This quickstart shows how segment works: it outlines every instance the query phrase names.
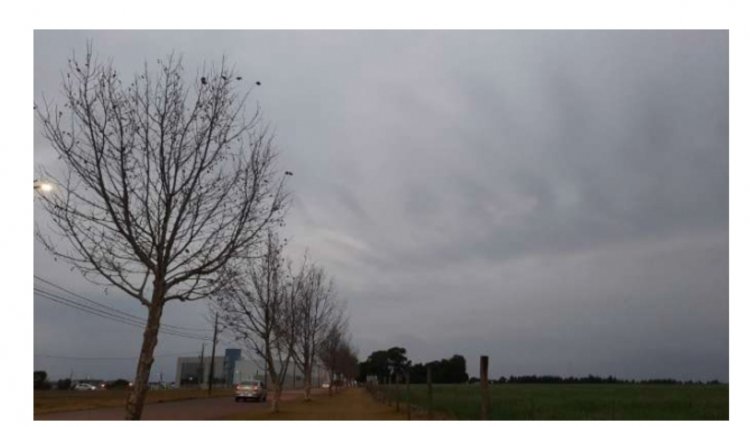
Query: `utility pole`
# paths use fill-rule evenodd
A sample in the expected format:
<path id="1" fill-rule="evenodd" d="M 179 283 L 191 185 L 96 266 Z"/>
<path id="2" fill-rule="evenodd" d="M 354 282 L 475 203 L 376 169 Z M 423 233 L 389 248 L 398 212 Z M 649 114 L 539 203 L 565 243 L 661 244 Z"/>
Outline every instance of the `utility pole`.
<path id="1" fill-rule="evenodd" d="M 427 388 L 428 410 L 428 419 L 431 420 L 433 419 L 433 404 L 432 383 L 431 366 L 427 365 Z"/>
<path id="2" fill-rule="evenodd" d="M 208 394 L 211 395 L 212 390 L 212 386 L 214 374 L 214 367 L 215 353 L 217 341 L 218 325 L 218 312 L 215 316 L 215 321 L 213 341 L 211 357 L 211 364 L 209 370 Z"/>
<path id="3" fill-rule="evenodd" d="M 411 420 L 411 404 L 410 383 L 410 373 L 408 370 L 406 373 L 406 400 L 407 420 Z"/>
<path id="4" fill-rule="evenodd" d="M 204 374 L 205 370 L 204 363 L 204 355 L 205 343 L 202 343 L 202 346 L 200 358 L 199 383 L 198 381 L 199 387 L 200 388 L 202 388 L 203 383 L 204 379 Z"/>
<path id="5" fill-rule="evenodd" d="M 480 420 L 488 420 L 490 407 L 489 385 L 488 382 L 488 356 L 482 355 L 480 358 L 480 379 L 481 401 L 481 405 Z"/>

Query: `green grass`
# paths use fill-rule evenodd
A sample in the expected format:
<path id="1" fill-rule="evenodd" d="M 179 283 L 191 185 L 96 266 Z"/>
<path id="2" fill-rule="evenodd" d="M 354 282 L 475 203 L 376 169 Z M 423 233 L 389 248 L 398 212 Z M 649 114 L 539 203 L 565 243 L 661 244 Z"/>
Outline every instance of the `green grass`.
<path id="1" fill-rule="evenodd" d="M 490 384 L 490 419 L 497 420 L 729 420 L 729 385 L 648 385 L 624 384 Z M 460 420 L 479 420 L 481 403 L 480 388 L 478 384 L 470 385 L 433 385 L 433 410 L 451 415 Z M 411 403 L 423 408 L 427 407 L 427 385 L 411 385 Z M 400 392 L 402 402 L 406 397 L 405 388 L 402 384 Z M 392 399 L 397 395 L 392 385 L 390 391 Z"/>

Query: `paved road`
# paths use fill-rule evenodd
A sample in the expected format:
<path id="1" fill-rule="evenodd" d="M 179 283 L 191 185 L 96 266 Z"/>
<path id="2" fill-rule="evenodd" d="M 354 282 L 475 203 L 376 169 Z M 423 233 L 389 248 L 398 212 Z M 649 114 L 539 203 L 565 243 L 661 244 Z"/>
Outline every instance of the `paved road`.
<path id="1" fill-rule="evenodd" d="M 144 406 L 142 419 L 147 420 L 216 420 L 237 413 L 255 410 L 268 410 L 270 402 L 235 402 L 234 397 L 228 397 L 206 398 L 148 404 Z M 35 420 L 123 420 L 125 413 L 123 407 L 114 407 L 80 411 L 51 413 L 33 416 Z M 281 402 L 301 398 L 302 390 L 285 391 L 282 395 Z"/>

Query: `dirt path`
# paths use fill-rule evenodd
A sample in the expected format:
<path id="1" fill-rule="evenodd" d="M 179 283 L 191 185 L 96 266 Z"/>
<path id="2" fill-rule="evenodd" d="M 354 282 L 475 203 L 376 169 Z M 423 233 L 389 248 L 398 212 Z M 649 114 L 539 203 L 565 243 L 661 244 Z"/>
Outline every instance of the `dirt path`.
<path id="1" fill-rule="evenodd" d="M 407 416 L 403 407 L 399 413 L 395 408 L 375 401 L 365 389 L 359 388 L 349 388 L 331 397 L 324 395 L 313 396 L 313 400 L 308 402 L 297 400 L 282 405 L 280 412 L 273 414 L 266 411 L 250 411 L 234 414 L 225 419 L 240 420 L 406 420 Z"/>

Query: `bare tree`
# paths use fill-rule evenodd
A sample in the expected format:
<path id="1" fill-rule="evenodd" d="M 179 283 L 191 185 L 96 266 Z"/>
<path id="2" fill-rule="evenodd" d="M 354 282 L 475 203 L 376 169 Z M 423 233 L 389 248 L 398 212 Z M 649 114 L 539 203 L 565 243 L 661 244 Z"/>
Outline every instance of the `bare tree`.
<path id="1" fill-rule="evenodd" d="M 229 331 L 233 332 L 236 338 L 245 345 L 265 363 L 274 395 L 271 410 L 277 412 L 285 378 L 292 355 L 290 347 L 294 345 L 294 335 L 293 331 L 296 320 L 293 308 L 293 302 L 296 297 L 295 293 L 299 288 L 294 282 L 299 279 L 299 275 L 291 275 L 291 266 L 287 263 L 285 269 L 282 254 L 282 246 L 276 234 L 268 230 L 264 247 L 257 258 L 250 258 L 227 279 L 228 285 L 213 296 L 214 308 L 219 314 L 220 320 Z"/>
<path id="2" fill-rule="evenodd" d="M 335 370 L 343 381 L 348 384 L 355 378 L 357 377 L 359 368 L 358 363 L 357 351 L 352 346 L 349 340 L 345 340 L 338 348 L 335 359 L 336 363 Z"/>
<path id="3" fill-rule="evenodd" d="M 43 134 L 60 157 L 64 171 L 59 179 L 47 173 L 57 191 L 41 194 L 44 208 L 51 218 L 50 231 L 58 233 L 59 240 L 37 226 L 37 236 L 54 255 L 74 265 L 90 282 L 118 288 L 145 305 L 148 315 L 133 388 L 126 403 L 127 419 L 140 419 L 165 302 L 199 300 L 222 288 L 224 281 L 218 280 L 231 260 L 261 242 L 264 229 L 282 220 L 287 198 L 275 167 L 277 155 L 258 111 L 246 118 L 245 105 L 250 90 L 241 93 L 239 77 L 222 62 L 191 81 L 184 80 L 182 62 L 173 55 L 158 61 L 155 69 L 145 67 L 127 86 L 113 65 L 97 63 L 89 44 L 83 63 L 72 57 L 63 76 L 64 105 L 35 105 Z"/>
<path id="4" fill-rule="evenodd" d="M 347 320 L 344 316 L 344 308 L 339 306 L 333 319 L 330 323 L 320 344 L 319 353 L 320 360 L 328 371 L 329 381 L 329 396 L 333 394 L 333 390 L 336 385 L 337 374 L 339 374 L 341 350 L 347 341 Z"/>
<path id="5" fill-rule="evenodd" d="M 318 354 L 318 347 L 324 336 L 335 320 L 337 302 L 332 281 L 326 281 L 326 273 L 322 267 L 313 265 L 304 272 L 303 280 L 298 281 L 299 289 L 295 303 L 295 311 L 298 316 L 297 326 L 295 331 L 296 337 L 296 344 L 293 348 L 293 354 L 295 362 L 302 367 L 304 379 L 305 400 L 310 400 L 314 365 Z"/>

